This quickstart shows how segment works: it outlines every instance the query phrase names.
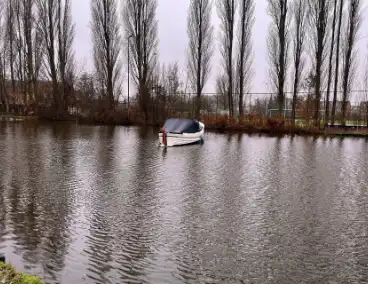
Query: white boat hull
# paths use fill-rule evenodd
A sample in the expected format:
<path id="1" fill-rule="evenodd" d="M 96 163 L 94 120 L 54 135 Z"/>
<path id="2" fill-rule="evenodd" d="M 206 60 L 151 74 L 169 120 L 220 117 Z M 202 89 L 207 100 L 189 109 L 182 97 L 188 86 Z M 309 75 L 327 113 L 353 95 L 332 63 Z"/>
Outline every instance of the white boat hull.
<path id="1" fill-rule="evenodd" d="M 159 132 L 159 140 L 160 146 L 165 146 L 169 147 L 186 145 L 191 144 L 197 143 L 203 141 L 204 137 L 204 124 L 200 122 L 201 128 L 201 132 L 191 133 L 176 134 L 172 133 L 166 133 L 166 145 L 163 144 L 163 134 Z"/>

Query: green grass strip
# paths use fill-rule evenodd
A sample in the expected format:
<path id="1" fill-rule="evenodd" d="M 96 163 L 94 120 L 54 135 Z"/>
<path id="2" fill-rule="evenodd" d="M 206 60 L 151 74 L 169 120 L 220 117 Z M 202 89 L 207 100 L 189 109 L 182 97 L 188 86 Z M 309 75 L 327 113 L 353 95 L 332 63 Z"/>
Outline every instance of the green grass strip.
<path id="1" fill-rule="evenodd" d="M 0 283 L 15 284 L 43 284 L 43 283 L 39 277 L 26 274 L 26 273 L 17 272 L 13 266 L 11 265 L 0 262 Z"/>

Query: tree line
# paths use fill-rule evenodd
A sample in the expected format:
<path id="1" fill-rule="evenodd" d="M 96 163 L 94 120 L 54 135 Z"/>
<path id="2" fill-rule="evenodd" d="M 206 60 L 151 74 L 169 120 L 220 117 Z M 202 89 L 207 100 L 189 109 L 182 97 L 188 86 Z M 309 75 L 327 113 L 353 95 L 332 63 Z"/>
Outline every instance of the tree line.
<path id="1" fill-rule="evenodd" d="M 158 59 L 158 25 L 156 16 L 157 0 L 90 0 L 91 15 L 90 26 L 92 37 L 94 70 L 92 74 L 77 71 L 73 47 L 75 31 L 71 10 L 71 0 L 3 0 L 0 5 L 0 102 L 7 106 L 19 97 L 37 112 L 46 106 L 55 115 L 64 116 L 68 111 L 68 107 L 83 97 L 86 106 L 102 113 L 110 113 L 115 110 L 121 97 L 123 79 L 127 77 L 126 66 L 131 70 L 129 79 L 134 83 L 139 110 L 145 122 L 149 123 L 153 105 L 164 106 L 169 101 L 178 101 L 173 96 L 178 92 L 180 78 L 177 62 L 161 68 Z M 298 96 L 305 81 L 309 80 L 313 94 L 315 124 L 319 126 L 322 110 L 325 114 L 325 121 L 336 121 L 338 94 L 341 89 L 341 111 L 342 121 L 346 118 L 350 93 L 357 69 L 357 48 L 358 34 L 362 20 L 362 0 L 268 0 L 268 13 L 271 19 L 268 38 L 269 75 L 272 90 L 277 94 L 277 108 L 281 117 L 285 106 L 285 91 L 289 83 L 293 90 L 292 105 L 292 117 L 295 122 Z M 230 116 L 245 115 L 244 100 L 250 89 L 254 73 L 253 60 L 252 32 L 255 19 L 255 0 L 190 0 L 187 18 L 187 34 L 188 38 L 186 78 L 190 89 L 195 92 L 193 117 L 200 118 L 203 99 L 203 90 L 212 72 L 212 62 L 217 42 L 220 50 L 221 67 L 217 74 L 217 88 L 223 95 Z M 220 20 L 219 39 L 215 40 L 215 31 L 211 17 L 214 7 Z"/>
<path id="2" fill-rule="evenodd" d="M 58 114 L 66 110 L 67 101 L 73 87 L 75 63 L 73 48 L 73 43 L 75 26 L 72 21 L 71 12 L 71 0 L 8 0 L 0 2 L 0 97 L 2 104 L 8 106 L 11 101 L 22 99 L 33 103 L 40 101 L 40 86 L 44 80 L 50 81 L 52 90 L 50 98 L 54 109 Z"/>
<path id="3" fill-rule="evenodd" d="M 349 100 L 349 96 L 357 69 L 357 50 L 358 32 L 361 26 L 362 18 L 362 0 L 356 0 L 274 0 L 269 0 L 269 9 L 273 22 L 270 31 L 269 39 L 270 63 L 273 82 L 278 88 L 279 111 L 282 112 L 285 98 L 284 90 L 287 72 L 292 64 L 293 68 L 293 104 L 292 108 L 293 118 L 295 122 L 295 109 L 298 90 L 300 89 L 303 78 L 309 78 L 313 87 L 315 107 L 314 121 L 317 127 L 320 123 L 321 115 L 321 104 L 323 90 L 327 89 L 324 106 L 325 120 L 335 122 L 337 112 L 338 92 L 342 90 L 341 106 L 341 120 L 345 122 Z M 332 108 L 330 108 L 331 90 L 333 91 Z M 306 65 L 307 59 L 311 59 L 312 64 Z M 293 48 L 291 57 L 289 48 L 290 44 Z"/>

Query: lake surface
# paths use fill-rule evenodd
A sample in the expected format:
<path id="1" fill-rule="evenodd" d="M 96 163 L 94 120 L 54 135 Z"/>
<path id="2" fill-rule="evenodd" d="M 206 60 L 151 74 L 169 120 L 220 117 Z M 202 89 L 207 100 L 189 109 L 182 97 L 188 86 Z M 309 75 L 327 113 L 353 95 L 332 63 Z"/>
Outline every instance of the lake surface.
<path id="1" fill-rule="evenodd" d="M 368 141 L 363 139 L 320 139 L 296 137 L 277 138 L 241 135 L 207 134 L 203 145 L 164 149 L 157 146 L 157 134 L 151 129 L 85 126 L 66 124 L 44 125 L 4 124 L 0 125 L 0 252 L 6 252 L 7 260 L 18 268 L 39 275 L 48 283 L 312 283 L 368 283 Z"/>

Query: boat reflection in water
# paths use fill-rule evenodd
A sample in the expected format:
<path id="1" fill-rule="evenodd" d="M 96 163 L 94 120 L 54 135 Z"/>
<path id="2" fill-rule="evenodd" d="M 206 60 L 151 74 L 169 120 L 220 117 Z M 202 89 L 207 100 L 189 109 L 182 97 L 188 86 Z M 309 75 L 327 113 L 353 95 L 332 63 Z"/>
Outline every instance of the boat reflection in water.
<path id="1" fill-rule="evenodd" d="M 170 147 L 175 146 L 179 146 L 197 143 L 202 143 L 204 140 L 204 131 L 205 125 L 201 122 L 193 119 L 177 118 L 169 118 L 165 123 L 159 134 L 159 142 L 161 146 L 166 146 Z"/>

